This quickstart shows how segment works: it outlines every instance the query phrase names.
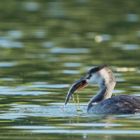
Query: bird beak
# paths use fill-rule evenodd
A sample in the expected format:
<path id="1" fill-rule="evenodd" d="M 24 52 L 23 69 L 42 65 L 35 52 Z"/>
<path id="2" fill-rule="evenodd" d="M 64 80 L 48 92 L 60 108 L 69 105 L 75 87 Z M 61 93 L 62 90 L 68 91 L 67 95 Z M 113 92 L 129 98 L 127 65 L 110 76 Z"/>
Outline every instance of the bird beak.
<path id="1" fill-rule="evenodd" d="M 66 105 L 76 90 L 78 90 L 84 88 L 87 84 L 87 82 L 85 78 L 83 78 L 79 80 L 74 83 L 70 88 L 67 94 L 65 101 L 65 105 Z"/>

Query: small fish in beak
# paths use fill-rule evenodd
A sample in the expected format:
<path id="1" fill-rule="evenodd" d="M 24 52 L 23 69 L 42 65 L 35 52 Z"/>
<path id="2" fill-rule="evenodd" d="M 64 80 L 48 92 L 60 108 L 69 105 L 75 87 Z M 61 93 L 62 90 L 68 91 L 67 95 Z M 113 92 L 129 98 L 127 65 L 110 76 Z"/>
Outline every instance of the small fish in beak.
<path id="1" fill-rule="evenodd" d="M 86 80 L 82 78 L 82 79 L 79 80 L 72 85 L 69 90 L 66 97 L 65 102 L 65 106 L 67 104 L 74 93 L 75 91 L 80 89 L 84 88 L 87 84 Z"/>

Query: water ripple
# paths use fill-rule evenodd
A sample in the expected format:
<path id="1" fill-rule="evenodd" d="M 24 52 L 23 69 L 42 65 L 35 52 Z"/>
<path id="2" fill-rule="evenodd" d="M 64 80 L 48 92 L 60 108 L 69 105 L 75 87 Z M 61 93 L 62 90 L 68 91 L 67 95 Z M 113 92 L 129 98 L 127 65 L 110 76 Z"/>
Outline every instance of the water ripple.
<path id="1" fill-rule="evenodd" d="M 81 63 L 68 62 L 70 63 L 66 62 L 68 63 L 64 63 L 64 66 L 69 67 L 80 67 L 81 65 Z"/>
<path id="2" fill-rule="evenodd" d="M 14 88 L 6 86 L 0 86 L 0 95 L 14 95 L 12 96 L 16 95 L 20 95 L 25 96 L 26 95 L 30 95 L 34 96 L 42 94 L 50 94 L 50 92 L 44 91 L 46 92 L 41 91 L 27 90 L 27 88 L 23 88 L 22 86 L 22 88 L 20 87 Z"/>
<path id="3" fill-rule="evenodd" d="M 140 134 L 140 130 L 123 130 L 125 129 L 119 130 L 72 130 L 60 129 L 59 131 L 59 127 L 56 131 L 56 129 L 54 130 L 32 130 L 32 132 L 37 133 L 50 133 L 59 134 L 57 133 L 62 134 L 103 134 L 101 135 L 108 134 L 115 134 L 119 135 L 123 134 L 124 136 L 124 134 L 131 135 L 138 135 Z"/>
<path id="4" fill-rule="evenodd" d="M 79 71 L 75 70 L 64 70 L 63 73 L 66 74 L 73 74 L 71 75 L 75 74 L 79 74 Z"/>
<path id="5" fill-rule="evenodd" d="M 43 88 L 56 88 L 54 89 L 59 88 L 66 88 L 70 86 L 67 84 L 49 84 L 45 82 L 32 82 L 34 83 L 30 83 L 32 84 L 28 86 L 30 87 Z"/>
<path id="6" fill-rule="evenodd" d="M 84 48 L 62 48 L 57 47 L 50 49 L 50 52 L 53 53 L 64 54 L 62 53 L 67 54 L 74 54 L 83 53 L 87 53 L 90 51 L 88 49 Z"/>
<path id="7" fill-rule="evenodd" d="M 5 48 L 20 48 L 24 47 L 24 46 L 22 42 L 14 41 L 6 37 L 0 37 L 0 47 Z"/>
<path id="8" fill-rule="evenodd" d="M 18 64 L 16 63 L 18 62 L 13 62 L 15 61 L 11 62 L 0 62 L 0 67 L 12 67 Z"/>
<path id="9" fill-rule="evenodd" d="M 11 108 L 8 112 L 2 113 L 0 115 L 0 119 L 11 119 L 26 118 L 30 116 L 45 117 L 71 117 L 80 116 L 81 114 L 85 114 L 86 109 L 84 105 L 82 105 L 80 106 L 81 112 L 77 112 L 77 109 L 75 105 L 71 104 L 68 105 L 67 108 L 64 108 L 64 103 L 62 103 L 58 105 L 56 104 L 50 104 L 50 106 L 33 105 L 31 104 L 26 105 L 22 104 L 10 104 Z"/>

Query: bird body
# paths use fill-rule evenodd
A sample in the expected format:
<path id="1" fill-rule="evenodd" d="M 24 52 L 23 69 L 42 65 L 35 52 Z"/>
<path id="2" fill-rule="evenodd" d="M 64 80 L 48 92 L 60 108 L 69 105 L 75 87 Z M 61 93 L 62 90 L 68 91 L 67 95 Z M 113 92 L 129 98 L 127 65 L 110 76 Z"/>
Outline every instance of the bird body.
<path id="1" fill-rule="evenodd" d="M 80 88 L 84 87 L 89 84 L 89 85 L 98 84 L 99 88 L 99 90 L 97 94 L 91 98 L 88 104 L 87 111 L 88 113 L 97 114 L 129 114 L 140 113 L 140 98 L 139 96 L 123 95 L 112 96 L 112 93 L 116 84 L 115 76 L 114 75 L 112 71 L 109 67 L 105 65 L 101 65 L 101 66 L 94 67 L 89 70 L 85 76 L 73 84 L 68 92 L 68 93 L 66 97 L 65 104 L 66 105 L 72 95 L 77 89 L 82 89 Z"/>
<path id="2" fill-rule="evenodd" d="M 88 110 L 88 113 L 93 114 L 132 114 L 140 112 L 140 97 L 138 97 L 127 95 L 117 95 L 119 96 L 114 96 L 110 98 L 104 100 L 97 104 L 95 104 L 93 103 Z"/>

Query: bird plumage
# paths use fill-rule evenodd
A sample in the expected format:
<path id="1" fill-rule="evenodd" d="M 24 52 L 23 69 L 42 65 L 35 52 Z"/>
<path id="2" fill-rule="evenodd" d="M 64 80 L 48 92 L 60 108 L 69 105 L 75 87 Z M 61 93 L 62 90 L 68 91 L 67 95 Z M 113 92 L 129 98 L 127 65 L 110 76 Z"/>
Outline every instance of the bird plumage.
<path id="1" fill-rule="evenodd" d="M 114 96 L 105 100 L 102 101 L 97 104 L 91 104 L 89 110 L 88 108 L 88 113 L 97 114 L 131 114 L 140 112 L 140 97 L 127 95 L 117 95 L 119 96 Z"/>
<path id="2" fill-rule="evenodd" d="M 89 85 L 98 84 L 99 88 L 99 90 L 97 94 L 91 98 L 88 105 L 87 110 L 88 113 L 97 114 L 132 114 L 140 112 L 140 98 L 139 96 L 121 95 L 116 96 L 112 96 L 112 91 L 113 91 L 116 84 L 115 76 L 114 75 L 112 71 L 109 67 L 105 65 L 101 65 L 101 66 L 94 67 L 90 69 L 87 73 L 85 77 L 83 77 L 79 80 L 73 84 L 68 93 L 65 102 L 66 105 L 67 103 L 74 92 L 82 87 L 84 87 L 89 84 Z"/>

